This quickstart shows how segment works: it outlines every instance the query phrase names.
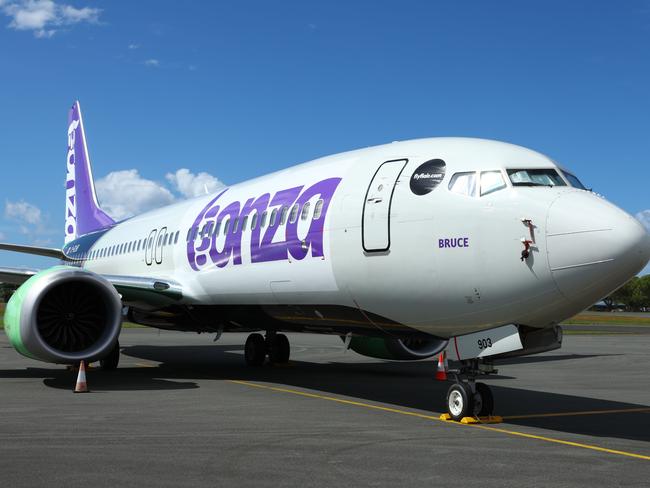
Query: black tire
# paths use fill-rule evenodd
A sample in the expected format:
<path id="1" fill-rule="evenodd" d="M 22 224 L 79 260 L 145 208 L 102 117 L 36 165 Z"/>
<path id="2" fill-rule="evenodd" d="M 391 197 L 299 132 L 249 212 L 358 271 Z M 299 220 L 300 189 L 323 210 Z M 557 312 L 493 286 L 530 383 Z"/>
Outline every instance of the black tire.
<path id="1" fill-rule="evenodd" d="M 109 371 L 117 369 L 119 363 L 120 355 L 120 346 L 118 340 L 114 347 L 108 355 L 100 360 L 100 368 L 105 371 Z"/>
<path id="2" fill-rule="evenodd" d="M 490 387 L 483 383 L 476 383 L 475 406 L 474 410 L 478 410 L 475 414 L 480 417 L 493 415 L 494 407 L 494 399 Z M 477 395 L 480 399 L 476 399 Z"/>
<path id="3" fill-rule="evenodd" d="M 286 335 L 282 334 L 275 334 L 270 344 L 269 353 L 269 359 L 271 363 L 276 364 L 284 364 L 288 363 L 290 355 L 290 344 L 288 339 Z"/>
<path id="4" fill-rule="evenodd" d="M 249 335 L 246 341 L 244 354 L 247 365 L 252 366 L 262 366 L 266 357 L 266 343 L 263 336 L 257 332 Z"/>
<path id="5" fill-rule="evenodd" d="M 473 412 L 473 396 L 468 385 L 461 383 L 456 383 L 449 388 L 446 399 L 446 405 L 447 411 L 453 420 L 459 421 L 464 417 L 471 416 Z"/>

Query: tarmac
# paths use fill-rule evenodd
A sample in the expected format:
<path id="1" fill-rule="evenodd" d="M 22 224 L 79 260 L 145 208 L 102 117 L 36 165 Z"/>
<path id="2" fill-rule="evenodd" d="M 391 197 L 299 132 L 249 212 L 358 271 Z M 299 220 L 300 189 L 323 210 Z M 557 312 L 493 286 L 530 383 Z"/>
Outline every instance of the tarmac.
<path id="1" fill-rule="evenodd" d="M 73 394 L 76 374 L 62 367 L 25 359 L 11 349 L 4 334 L 0 334 L 0 486 L 100 487 L 263 486 L 377 486 L 546 487 L 603 486 L 648 487 L 650 476 L 650 334 L 566 335 L 562 350 L 510 360 L 498 366 L 499 374 L 484 381 L 492 387 L 501 424 L 471 426 L 439 420 L 449 383 L 434 381 L 434 360 L 404 363 L 373 360 L 344 349 L 339 337 L 291 334 L 292 358 L 288 366 L 245 367 L 243 360 L 244 334 L 226 334 L 215 344 L 212 336 L 128 328 L 121 333 L 122 356 L 119 369 L 110 373 L 91 368 L 86 375 L 91 393 Z"/>

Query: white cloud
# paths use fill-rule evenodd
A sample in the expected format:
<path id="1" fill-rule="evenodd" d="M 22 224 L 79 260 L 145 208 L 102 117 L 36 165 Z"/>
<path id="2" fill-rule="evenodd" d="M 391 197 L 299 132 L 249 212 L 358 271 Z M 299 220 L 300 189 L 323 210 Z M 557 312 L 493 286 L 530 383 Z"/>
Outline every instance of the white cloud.
<path id="1" fill-rule="evenodd" d="M 171 183 L 175 190 L 187 198 L 199 196 L 207 193 L 211 193 L 225 186 L 219 179 L 205 172 L 194 174 L 187 168 L 182 168 L 173 173 L 168 173 L 165 178 Z"/>
<path id="2" fill-rule="evenodd" d="M 148 59 L 144 61 L 144 65 L 150 67 L 158 67 L 160 64 L 159 60 L 155 59 Z"/>
<path id="3" fill-rule="evenodd" d="M 23 200 L 16 202 L 7 201 L 5 203 L 5 217 L 12 220 L 26 224 L 37 226 L 41 224 L 42 220 L 42 215 L 41 211 L 38 207 Z"/>
<path id="4" fill-rule="evenodd" d="M 646 228 L 650 233 L 650 209 L 647 209 L 636 214 L 636 217 Z"/>
<path id="5" fill-rule="evenodd" d="M 150 180 L 141 177 L 136 169 L 112 172 L 96 181 L 96 188 L 100 204 L 105 211 L 115 219 L 120 220 L 143 212 L 152 209 L 172 203 L 175 199 L 174 195 L 165 187 L 157 182 Z"/>
<path id="6" fill-rule="evenodd" d="M 0 232 L 0 241 L 3 241 L 3 243 L 6 239 L 6 235 L 2 232 Z"/>
<path id="7" fill-rule="evenodd" d="M 58 31 L 55 27 L 67 26 L 83 22 L 94 23 L 98 22 L 101 9 L 88 7 L 77 8 L 67 4 L 59 4 L 52 0 L 1 0 L 0 5 L 0 10 L 12 19 L 8 27 L 18 30 L 33 31 L 34 36 L 38 38 L 50 38 Z"/>
<path id="8" fill-rule="evenodd" d="M 133 43 L 132 43 L 128 45 L 128 49 L 131 50 L 139 49 L 140 45 Z"/>

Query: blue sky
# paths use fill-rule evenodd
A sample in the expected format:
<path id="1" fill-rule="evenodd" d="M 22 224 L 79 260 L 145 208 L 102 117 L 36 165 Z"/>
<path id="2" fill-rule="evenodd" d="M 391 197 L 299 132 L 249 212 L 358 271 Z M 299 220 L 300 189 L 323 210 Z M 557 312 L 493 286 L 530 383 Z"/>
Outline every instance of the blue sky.
<path id="1" fill-rule="evenodd" d="M 65 163 L 67 109 L 76 98 L 81 101 L 91 156 L 102 200 L 118 216 L 191 195 L 200 189 L 243 180 L 319 156 L 400 139 L 449 135 L 487 137 L 520 144 L 544 152 L 576 172 L 586 184 L 634 215 L 644 211 L 650 223 L 650 1 L 550 1 L 539 3 L 514 1 L 228 2 L 0 0 L 0 157 L 2 162 L 0 236 L 4 241 L 61 245 L 63 234 Z M 40 266 L 48 261 L 2 252 L 2 264 Z M 126 190 L 133 198 L 121 198 Z"/>

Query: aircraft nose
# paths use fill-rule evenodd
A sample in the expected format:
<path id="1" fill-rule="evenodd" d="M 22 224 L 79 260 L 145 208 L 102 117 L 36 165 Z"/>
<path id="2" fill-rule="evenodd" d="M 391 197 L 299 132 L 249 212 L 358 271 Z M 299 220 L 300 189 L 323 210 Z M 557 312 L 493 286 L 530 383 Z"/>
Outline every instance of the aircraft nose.
<path id="1" fill-rule="evenodd" d="M 582 190 L 563 194 L 552 203 L 549 209 L 547 224 L 547 252 L 551 272 L 558 288 L 570 300 L 583 303 L 587 306 L 602 298 L 634 276 L 647 264 L 650 257 L 650 237 L 644 227 L 633 217 L 597 195 Z"/>

